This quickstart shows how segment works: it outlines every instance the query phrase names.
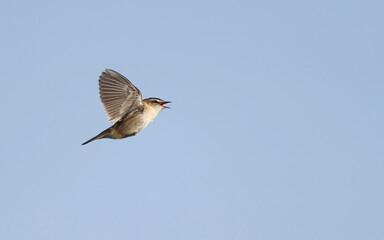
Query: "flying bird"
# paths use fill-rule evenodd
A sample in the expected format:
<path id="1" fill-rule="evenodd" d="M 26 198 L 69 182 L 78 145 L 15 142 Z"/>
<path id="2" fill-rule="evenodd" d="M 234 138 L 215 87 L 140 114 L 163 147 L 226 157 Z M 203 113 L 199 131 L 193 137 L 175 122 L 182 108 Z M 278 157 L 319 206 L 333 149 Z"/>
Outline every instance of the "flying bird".
<path id="1" fill-rule="evenodd" d="M 115 124 L 82 144 L 83 145 L 87 144 L 95 140 L 104 138 L 119 139 L 134 136 L 144 128 L 157 117 L 161 110 L 168 108 L 170 108 L 164 105 L 171 102 L 152 97 L 143 100 L 140 90 L 133 85 L 127 78 L 117 72 L 110 69 L 106 69 L 99 78 L 99 91 L 101 100 L 103 104 L 107 116 L 110 122 L 114 122 Z"/>

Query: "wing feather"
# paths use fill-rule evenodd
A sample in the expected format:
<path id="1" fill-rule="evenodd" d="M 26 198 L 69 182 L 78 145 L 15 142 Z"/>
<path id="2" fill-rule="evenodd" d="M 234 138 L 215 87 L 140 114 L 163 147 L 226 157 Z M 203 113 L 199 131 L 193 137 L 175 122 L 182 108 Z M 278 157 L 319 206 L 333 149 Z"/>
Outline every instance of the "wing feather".
<path id="1" fill-rule="evenodd" d="M 141 91 L 135 87 L 127 78 L 117 72 L 110 69 L 106 69 L 99 78 L 99 87 L 100 97 L 104 107 L 107 116 L 110 122 L 117 122 L 126 115 L 132 113 L 130 112 L 142 111 L 143 107 Z"/>

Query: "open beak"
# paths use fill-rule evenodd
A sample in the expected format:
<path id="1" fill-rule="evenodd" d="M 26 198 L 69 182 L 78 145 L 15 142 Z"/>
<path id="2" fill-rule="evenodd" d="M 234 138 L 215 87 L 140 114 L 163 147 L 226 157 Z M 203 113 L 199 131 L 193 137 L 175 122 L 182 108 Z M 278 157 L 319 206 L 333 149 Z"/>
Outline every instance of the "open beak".
<path id="1" fill-rule="evenodd" d="M 164 104 L 171 103 L 170 101 L 166 101 L 160 104 L 163 108 L 167 108 L 170 109 L 170 107 L 166 106 L 164 106 Z"/>

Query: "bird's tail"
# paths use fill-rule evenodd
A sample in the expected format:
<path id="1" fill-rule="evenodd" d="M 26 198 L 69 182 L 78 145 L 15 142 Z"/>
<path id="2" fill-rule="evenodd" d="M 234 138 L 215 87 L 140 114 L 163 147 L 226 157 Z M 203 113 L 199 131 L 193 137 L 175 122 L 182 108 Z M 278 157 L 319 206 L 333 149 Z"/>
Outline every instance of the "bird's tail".
<path id="1" fill-rule="evenodd" d="M 108 137 L 108 135 L 112 132 L 111 128 L 109 128 L 105 130 L 96 136 L 81 144 L 83 145 L 87 144 L 95 140 L 104 138 Z"/>

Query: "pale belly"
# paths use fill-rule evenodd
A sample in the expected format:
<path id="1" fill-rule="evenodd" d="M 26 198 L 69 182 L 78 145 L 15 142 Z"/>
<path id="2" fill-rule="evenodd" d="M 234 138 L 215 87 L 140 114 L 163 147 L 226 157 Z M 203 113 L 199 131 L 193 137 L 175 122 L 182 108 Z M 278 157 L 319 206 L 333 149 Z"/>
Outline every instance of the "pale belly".
<path id="1" fill-rule="evenodd" d="M 120 126 L 116 126 L 116 130 L 121 134 L 123 138 L 126 137 L 133 136 L 144 129 L 148 124 L 154 120 L 158 113 L 154 114 L 153 112 L 145 112 L 145 111 L 141 114 L 136 114 L 133 116 L 127 117 L 123 122 L 118 125 Z"/>
<path id="2" fill-rule="evenodd" d="M 143 120 L 145 119 L 134 117 L 136 118 L 132 118 L 126 119 L 117 127 L 117 131 L 123 135 L 122 137 L 125 137 L 132 136 L 143 130 L 150 122 L 148 121 Z"/>

